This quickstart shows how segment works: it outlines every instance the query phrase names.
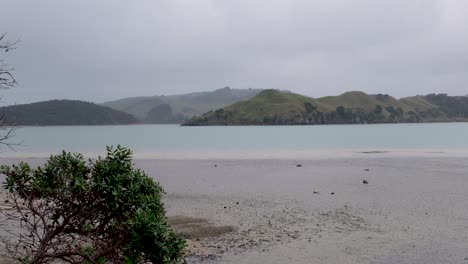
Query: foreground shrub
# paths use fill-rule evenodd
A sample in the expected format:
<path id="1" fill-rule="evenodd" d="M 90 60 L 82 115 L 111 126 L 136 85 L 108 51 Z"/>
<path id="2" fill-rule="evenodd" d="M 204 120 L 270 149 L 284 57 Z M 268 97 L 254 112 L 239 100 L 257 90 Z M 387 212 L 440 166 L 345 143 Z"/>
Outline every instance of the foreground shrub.
<path id="1" fill-rule="evenodd" d="M 1 172 L 7 176 L 4 186 L 7 191 L 7 202 L 13 210 L 3 210 L 7 220 L 16 226 L 11 229 L 11 236 L 3 236 L 3 246 L 9 256 L 23 263 L 39 264 L 58 261 L 70 263 L 179 263 L 183 261 L 183 250 L 186 242 L 175 234 L 168 224 L 166 219 L 162 201 L 163 189 L 142 171 L 133 167 L 131 158 L 132 152 L 128 149 L 119 146 L 116 148 L 108 147 L 106 157 L 86 162 L 82 155 L 64 152 L 59 155 L 51 156 L 44 166 L 34 169 L 24 161 L 18 165 L 1 167 Z"/>

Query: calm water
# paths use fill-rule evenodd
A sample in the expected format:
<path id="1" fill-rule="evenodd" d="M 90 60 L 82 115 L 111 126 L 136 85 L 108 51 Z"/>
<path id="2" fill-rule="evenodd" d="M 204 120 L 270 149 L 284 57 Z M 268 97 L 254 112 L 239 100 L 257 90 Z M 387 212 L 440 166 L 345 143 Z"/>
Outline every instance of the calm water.
<path id="1" fill-rule="evenodd" d="M 289 150 L 355 149 L 468 149 L 468 123 L 436 123 L 432 124 L 394 124 L 372 125 L 340 125 L 318 126 L 257 126 L 235 127 L 181 127 L 177 125 L 146 125 L 124 126 L 81 126 L 59 127 L 30 127 L 18 128 L 13 141 L 22 141 L 22 146 L 16 148 L 18 153 L 52 153 L 65 149 L 69 151 L 92 152 L 103 152 L 105 146 L 120 144 L 131 148 L 136 152 L 140 151 L 149 152 L 158 151 L 191 150 L 268 150 L 278 149 Z"/>

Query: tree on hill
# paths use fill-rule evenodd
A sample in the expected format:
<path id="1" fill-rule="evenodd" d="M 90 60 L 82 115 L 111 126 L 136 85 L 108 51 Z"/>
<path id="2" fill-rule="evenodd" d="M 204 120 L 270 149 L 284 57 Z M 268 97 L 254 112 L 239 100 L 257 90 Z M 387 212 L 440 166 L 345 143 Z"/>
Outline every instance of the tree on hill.
<path id="1" fill-rule="evenodd" d="M 468 97 L 462 96 L 449 96 L 446 94 L 430 94 L 425 96 L 426 100 L 434 104 L 439 106 L 441 111 L 443 111 L 447 116 L 451 117 L 460 118 L 464 118 L 468 117 Z"/>
<path id="2" fill-rule="evenodd" d="M 376 104 L 373 112 L 378 115 L 378 114 L 382 114 L 383 110 L 382 106 L 378 104 L 377 105 Z"/>
<path id="3" fill-rule="evenodd" d="M 387 94 L 380 94 L 380 93 L 376 95 L 376 100 L 384 102 L 390 98 L 391 97 Z"/>
<path id="4" fill-rule="evenodd" d="M 305 102 L 304 105 L 305 108 L 307 113 L 311 113 L 315 111 L 317 108 L 317 107 L 313 105 L 313 104 L 309 102 Z"/>
<path id="5" fill-rule="evenodd" d="M 144 263 L 183 263 L 183 252 L 186 242 L 172 230 L 167 222 L 162 201 L 163 188 L 142 171 L 133 167 L 131 158 L 132 152 L 128 149 L 119 146 L 116 148 L 108 147 L 106 156 L 87 163 L 81 154 L 64 153 L 51 156 L 45 165 L 35 169 L 23 162 L 12 167 L 2 166 L 0 173 L 7 175 L 4 186 L 7 191 L 7 204 L 11 205 L 12 210 L 1 210 L 7 220 L 5 224 L 14 228 L 8 236 L 3 236 L 0 245 L 7 255 L 21 263 L 35 264 L 52 263 L 125 263 L 129 264 Z"/>
<path id="6" fill-rule="evenodd" d="M 345 107 L 341 106 L 337 106 L 339 107 L 336 107 L 336 111 L 338 115 L 340 118 L 344 118 L 345 116 Z"/>

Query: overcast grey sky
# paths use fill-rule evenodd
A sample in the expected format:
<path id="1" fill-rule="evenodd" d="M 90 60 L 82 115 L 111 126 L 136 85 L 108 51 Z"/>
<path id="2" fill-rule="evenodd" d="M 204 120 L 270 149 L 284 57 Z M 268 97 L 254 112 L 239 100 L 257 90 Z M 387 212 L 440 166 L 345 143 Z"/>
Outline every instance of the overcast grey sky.
<path id="1" fill-rule="evenodd" d="M 9 103 L 21 103 L 58 98 L 78 99 L 99 102 L 131 96 L 146 95 L 173 94 L 216 89 L 227 85 L 236 88 L 276 88 L 285 89 L 315 97 L 338 94 L 350 90 L 360 90 L 370 93 L 388 93 L 398 97 L 436 92 L 443 92 L 455 95 L 468 95 L 468 0 L 281 0 L 150 0 L 146 1 L 86 0 L 75 1 L 55 0 L 28 1 L 2 0 L 0 20 L 0 32 L 9 32 L 9 38 L 22 38 L 19 48 L 7 54 L 7 61 L 16 68 L 15 74 L 20 85 L 11 91 L 3 91 L 3 100 Z"/>

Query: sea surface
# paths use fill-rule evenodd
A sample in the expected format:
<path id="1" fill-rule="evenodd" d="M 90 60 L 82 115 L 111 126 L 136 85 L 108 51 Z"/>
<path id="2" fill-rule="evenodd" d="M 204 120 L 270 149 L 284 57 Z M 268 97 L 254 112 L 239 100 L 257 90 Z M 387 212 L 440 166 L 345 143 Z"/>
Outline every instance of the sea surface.
<path id="1" fill-rule="evenodd" d="M 54 153 L 64 150 L 75 152 L 94 153 L 104 153 L 105 147 L 118 144 L 131 148 L 135 153 L 142 152 L 147 153 L 189 151 L 193 153 L 200 151 L 256 151 L 265 152 L 282 150 L 287 151 L 311 151 L 348 149 L 357 151 L 362 150 L 420 149 L 439 150 L 468 150 L 468 123 L 429 123 L 425 124 L 388 124 L 366 125 L 333 125 L 311 126 L 238 126 L 184 127 L 177 125 L 139 125 L 117 126 L 61 126 L 39 127 L 17 127 L 14 137 L 10 139 L 10 143 L 20 143 L 19 147 L 14 145 L 14 153 L 20 155 L 37 153 L 46 154 Z M 2 147 L 0 155 L 12 154 L 12 150 Z"/>

